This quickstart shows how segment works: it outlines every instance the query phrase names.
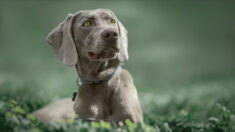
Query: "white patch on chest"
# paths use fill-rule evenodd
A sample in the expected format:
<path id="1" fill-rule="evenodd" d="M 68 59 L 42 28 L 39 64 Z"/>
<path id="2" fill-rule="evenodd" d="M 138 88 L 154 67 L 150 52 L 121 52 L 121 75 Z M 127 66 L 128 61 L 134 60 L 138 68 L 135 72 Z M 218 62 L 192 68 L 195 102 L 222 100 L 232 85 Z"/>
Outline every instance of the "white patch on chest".
<path id="1" fill-rule="evenodd" d="M 92 105 L 91 104 L 90 109 L 93 114 L 94 115 L 98 115 L 99 109 L 97 105 Z"/>

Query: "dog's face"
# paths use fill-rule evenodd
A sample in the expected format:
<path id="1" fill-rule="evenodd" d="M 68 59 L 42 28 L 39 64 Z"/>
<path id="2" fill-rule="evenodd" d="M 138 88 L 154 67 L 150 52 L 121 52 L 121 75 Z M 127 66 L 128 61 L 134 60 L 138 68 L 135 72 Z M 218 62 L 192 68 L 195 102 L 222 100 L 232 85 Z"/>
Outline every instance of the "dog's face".
<path id="1" fill-rule="evenodd" d="M 99 11 L 85 11 L 76 17 L 73 23 L 72 31 L 74 40 L 76 45 L 83 55 L 87 57 L 92 60 L 100 60 L 111 59 L 116 58 L 118 53 L 120 49 L 120 33 L 118 25 L 118 21 L 114 15 L 107 11 L 101 10 L 97 10 Z"/>
<path id="2" fill-rule="evenodd" d="M 109 10 L 103 9 L 99 9 L 95 10 L 88 10 L 80 11 L 74 14 L 69 14 L 65 21 L 63 22 L 47 36 L 47 41 L 51 46 L 57 57 L 65 63 L 66 65 L 73 66 L 77 63 L 78 55 L 78 51 L 82 57 L 86 57 L 91 61 L 104 61 L 117 58 L 121 61 L 128 60 L 127 45 L 127 31 L 114 14 L 114 13 Z"/>

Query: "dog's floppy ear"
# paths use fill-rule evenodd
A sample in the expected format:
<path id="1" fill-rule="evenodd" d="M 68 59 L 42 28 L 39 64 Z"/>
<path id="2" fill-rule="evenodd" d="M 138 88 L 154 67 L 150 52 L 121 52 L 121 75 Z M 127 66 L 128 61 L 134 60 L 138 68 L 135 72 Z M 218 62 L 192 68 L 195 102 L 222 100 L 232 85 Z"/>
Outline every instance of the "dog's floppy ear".
<path id="1" fill-rule="evenodd" d="M 119 20 L 118 23 L 118 24 L 120 39 L 119 38 L 120 44 L 120 51 L 118 55 L 118 59 L 123 62 L 123 61 L 127 61 L 129 59 L 128 50 L 128 42 L 127 31 L 123 25 Z"/>
<path id="2" fill-rule="evenodd" d="M 72 37 L 72 25 L 74 17 L 74 15 L 69 13 L 65 21 L 61 23 L 50 33 L 49 34 L 46 39 L 47 42 L 51 47 L 56 56 L 66 65 L 69 66 L 73 66 L 77 64 L 78 55 L 74 41 Z"/>

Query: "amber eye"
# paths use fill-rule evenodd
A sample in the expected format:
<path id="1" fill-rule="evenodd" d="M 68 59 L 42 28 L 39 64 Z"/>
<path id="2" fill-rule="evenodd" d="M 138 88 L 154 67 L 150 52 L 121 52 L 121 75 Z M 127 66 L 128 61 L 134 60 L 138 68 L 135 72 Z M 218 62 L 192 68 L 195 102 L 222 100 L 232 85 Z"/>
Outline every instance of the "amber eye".
<path id="1" fill-rule="evenodd" d="M 110 19 L 110 23 L 113 24 L 117 23 L 116 22 L 114 19 Z"/>
<path id="2" fill-rule="evenodd" d="M 83 23 L 83 26 L 90 26 L 91 24 L 91 22 L 89 21 L 87 21 Z"/>

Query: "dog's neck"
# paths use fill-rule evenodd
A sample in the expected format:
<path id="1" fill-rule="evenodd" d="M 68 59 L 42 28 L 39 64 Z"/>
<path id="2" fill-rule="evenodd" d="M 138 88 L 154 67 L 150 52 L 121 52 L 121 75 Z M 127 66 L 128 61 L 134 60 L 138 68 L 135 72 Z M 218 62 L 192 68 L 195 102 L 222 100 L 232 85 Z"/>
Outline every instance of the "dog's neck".
<path id="1" fill-rule="evenodd" d="M 119 65 L 119 61 L 118 58 L 113 59 L 102 62 L 98 61 L 91 61 L 91 60 L 87 58 L 82 56 L 78 56 L 78 64 L 77 62 L 76 68 L 78 75 L 80 77 L 80 81 L 81 79 L 91 81 L 101 81 L 106 79 L 116 71 Z"/>

